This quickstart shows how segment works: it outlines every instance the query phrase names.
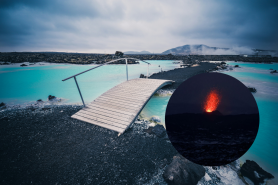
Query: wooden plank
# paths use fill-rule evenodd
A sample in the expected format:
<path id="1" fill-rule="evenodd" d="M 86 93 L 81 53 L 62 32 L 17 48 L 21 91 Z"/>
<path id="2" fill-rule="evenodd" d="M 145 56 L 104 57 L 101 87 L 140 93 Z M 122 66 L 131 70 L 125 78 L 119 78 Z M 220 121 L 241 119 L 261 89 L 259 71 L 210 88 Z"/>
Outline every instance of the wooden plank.
<path id="1" fill-rule="evenodd" d="M 128 126 L 125 125 L 116 123 L 113 121 L 107 120 L 100 118 L 90 117 L 89 115 L 82 113 L 77 113 L 79 114 L 75 116 L 80 116 L 91 120 L 93 121 L 97 121 L 102 123 L 105 124 L 113 126 L 124 129 Z"/>
<path id="2" fill-rule="evenodd" d="M 115 108 L 109 107 L 104 106 L 95 104 L 90 104 L 86 105 L 87 107 L 92 108 L 97 108 L 107 110 L 118 113 L 118 112 L 122 114 L 133 115 L 133 117 L 135 113 L 133 112 L 127 111 L 123 111 L 119 109 Z"/>
<path id="3" fill-rule="evenodd" d="M 157 82 L 159 83 L 145 84 L 137 84 L 123 85 L 117 86 L 114 88 L 112 89 L 117 89 L 129 87 L 136 88 L 151 88 L 155 86 L 158 86 L 164 83 Z"/>
<path id="4" fill-rule="evenodd" d="M 125 121 L 113 118 L 106 116 L 105 116 L 98 114 L 93 113 L 86 111 L 79 111 L 79 112 L 75 114 L 78 115 L 82 116 L 86 115 L 90 118 L 96 120 L 107 123 L 112 123 L 112 125 L 121 125 L 125 128 L 129 123 L 129 121 Z"/>
<path id="5" fill-rule="evenodd" d="M 102 95 L 101 98 L 107 98 L 105 97 L 112 98 L 117 98 L 121 99 L 125 98 L 125 100 L 130 101 L 144 101 L 148 98 L 147 96 L 143 98 L 138 98 L 131 95 L 130 96 L 126 96 L 118 94 L 114 95 L 113 96 L 111 95 Z"/>
<path id="6" fill-rule="evenodd" d="M 136 89 L 140 90 L 149 91 L 154 91 L 152 90 L 157 89 L 157 87 L 166 82 L 169 83 L 171 83 L 171 81 L 167 81 L 163 80 L 163 83 L 159 82 L 160 83 L 155 83 L 152 85 L 145 85 L 147 84 L 141 85 L 119 85 L 109 90 L 110 93 L 113 89 L 113 92 L 117 92 L 116 90 L 124 91 L 122 90 L 124 89 L 126 91 L 135 91 Z"/>
<path id="7" fill-rule="evenodd" d="M 94 104 L 101 105 L 109 107 L 114 107 L 112 108 L 120 109 L 128 111 L 131 110 L 135 110 L 135 111 L 139 109 L 141 107 L 137 106 L 139 107 L 129 107 L 126 105 L 118 104 L 114 102 L 100 102 L 94 101 Z"/>
<path id="8" fill-rule="evenodd" d="M 126 107 L 126 106 L 134 108 L 137 108 L 141 106 L 141 103 L 137 103 L 131 102 L 128 103 L 120 101 L 116 99 L 97 99 L 99 100 L 95 100 L 94 102 L 109 103 L 117 105 L 122 105 Z"/>
<path id="9" fill-rule="evenodd" d="M 120 93 L 131 94 L 140 95 L 142 94 L 149 95 L 147 94 L 152 93 L 156 89 L 158 89 L 156 88 L 160 86 L 157 86 L 156 87 L 152 89 L 148 88 L 149 89 L 138 88 L 138 90 L 134 89 L 131 88 L 133 87 L 129 87 L 123 91 L 123 87 L 122 89 L 108 91 L 104 94 L 109 93 L 117 94 Z"/>
<path id="10" fill-rule="evenodd" d="M 111 115 L 111 117 L 115 117 L 113 116 L 119 117 L 119 119 L 121 119 L 126 120 L 126 119 L 134 117 L 134 115 L 125 114 L 117 112 L 116 112 L 109 110 L 103 109 L 99 107 L 86 107 L 86 109 L 84 108 L 81 110 L 91 111 L 89 112 L 97 113 L 102 115 L 106 115 L 107 114 Z"/>
<path id="11" fill-rule="evenodd" d="M 132 85 L 120 86 L 116 88 L 110 89 L 114 91 L 115 90 L 124 90 L 122 89 L 129 90 L 133 90 L 135 91 L 139 89 L 143 89 L 147 90 L 151 89 L 155 89 L 155 87 L 160 85 L 162 84 L 155 84 L 151 85 L 138 85 L 134 86 Z"/>
<path id="12" fill-rule="evenodd" d="M 132 83 L 133 84 L 140 83 L 144 83 L 149 84 L 150 83 L 162 81 L 162 82 L 165 81 L 170 81 L 170 80 L 156 79 L 146 79 L 142 78 L 140 79 L 133 79 L 126 82 L 128 83 Z"/>
<path id="13" fill-rule="evenodd" d="M 119 94 L 124 96 L 129 95 L 131 95 L 139 97 L 145 96 L 149 96 L 153 91 L 148 93 L 140 92 L 137 93 L 133 92 L 135 93 L 129 92 L 122 92 L 124 91 L 116 93 L 114 92 L 109 91 L 103 94 L 104 95 L 110 95 L 111 96 Z"/>
<path id="14" fill-rule="evenodd" d="M 87 122 L 92 124 L 97 125 L 101 127 L 103 127 L 117 132 L 121 133 L 125 130 L 124 129 L 111 125 L 107 125 L 107 124 L 95 121 L 89 119 L 84 117 L 78 116 L 73 115 L 72 118 L 73 118 Z"/>
<path id="15" fill-rule="evenodd" d="M 118 88 L 125 89 L 126 89 L 127 86 L 129 86 L 133 88 L 135 88 L 139 86 L 142 88 L 147 87 L 145 88 L 150 88 L 154 85 L 147 83 L 145 83 L 145 82 L 140 85 L 141 84 L 135 84 L 134 85 L 133 80 L 129 80 L 131 81 L 124 82 L 121 84 L 114 87 L 109 90 L 109 91 L 111 90 L 120 89 Z M 159 84 L 155 84 L 157 85 L 161 84 L 160 82 Z M 132 82 L 132 83 L 129 82 L 133 81 Z"/>
<path id="16" fill-rule="evenodd" d="M 132 82 L 133 83 L 123 83 L 115 87 L 116 88 L 130 86 L 136 87 L 137 86 L 151 86 L 165 83 L 167 81 L 152 81 L 154 82 L 149 82 L 145 83 L 147 82 L 136 83 Z"/>
<path id="17" fill-rule="evenodd" d="M 156 86 L 153 88 L 148 88 L 144 89 L 144 88 L 133 89 L 133 87 L 120 88 L 118 89 L 113 90 L 109 91 L 111 90 L 107 91 L 108 92 L 112 92 L 116 94 L 117 93 L 121 93 L 123 92 L 128 93 L 132 93 L 139 94 L 143 92 L 145 93 L 149 93 L 152 92 L 160 86 Z"/>
<path id="18" fill-rule="evenodd" d="M 133 117 L 127 117 L 123 118 L 123 116 L 120 120 L 119 116 L 117 116 L 110 114 L 106 113 L 105 115 L 105 113 L 99 114 L 101 113 L 92 112 L 88 110 L 81 110 L 83 111 L 79 111 L 82 113 L 92 116 L 92 117 L 106 119 L 112 121 L 114 121 L 120 124 L 121 124 L 124 122 L 122 121 L 127 122 L 132 121 L 131 118 Z M 77 113 L 76 114 L 80 113 L 79 112 Z M 127 124 L 122 124 L 125 125 Z"/>
<path id="19" fill-rule="evenodd" d="M 118 94 L 112 93 L 107 93 L 100 96 L 102 96 L 115 97 L 113 96 L 117 97 L 115 96 L 128 97 L 140 100 L 142 99 L 142 100 L 147 97 L 149 96 L 149 94 L 147 95 L 145 94 L 144 96 L 143 94 L 139 95 L 140 94 L 136 95 L 129 93 L 116 93 Z"/>
<path id="20" fill-rule="evenodd" d="M 86 111 L 91 113 L 93 114 L 91 115 L 96 114 L 109 117 L 116 119 L 118 119 L 124 121 L 130 121 L 132 120 L 134 116 L 125 115 L 121 114 L 115 114 L 114 112 L 110 111 L 111 112 L 107 111 L 103 111 L 103 109 L 95 109 L 91 108 L 93 109 L 82 109 L 81 112 L 85 111 L 86 113 Z"/>
<path id="21" fill-rule="evenodd" d="M 156 85 L 163 84 L 159 82 L 159 83 L 145 84 L 125 84 L 117 86 L 114 88 L 113 89 L 123 88 L 127 87 L 131 87 L 135 88 L 140 87 L 148 87 L 148 88 Z"/>
<path id="22" fill-rule="evenodd" d="M 133 86 L 133 87 L 140 86 L 150 86 L 157 85 L 165 83 L 172 83 L 172 81 L 163 81 L 165 80 L 159 81 L 151 81 L 150 83 L 149 79 L 147 82 L 142 82 L 138 83 L 130 82 L 129 80 L 129 83 L 127 82 L 121 84 L 117 86 L 114 87 L 116 88 L 120 87 Z"/>
<path id="23" fill-rule="evenodd" d="M 125 96 L 116 96 L 118 97 L 112 96 L 114 97 L 108 96 L 101 96 L 96 99 L 96 100 L 101 99 L 106 99 L 110 100 L 110 99 L 112 100 L 116 99 L 121 101 L 123 102 L 130 103 L 131 101 L 135 103 L 140 103 L 138 104 L 146 102 L 144 100 L 136 99 L 132 99 Z"/>
<path id="24" fill-rule="evenodd" d="M 105 104 L 101 103 L 103 104 L 94 103 L 93 106 L 98 106 L 108 109 L 119 110 L 117 111 L 125 112 L 133 114 L 137 115 L 135 114 L 137 113 L 136 110 L 129 109 L 116 106 L 114 106 L 107 104 Z M 88 105 L 89 108 L 91 105 Z"/>
<path id="25" fill-rule="evenodd" d="M 125 100 L 128 99 L 130 99 L 130 101 L 138 102 L 145 101 L 145 98 L 149 96 L 151 93 L 147 95 L 146 94 L 144 95 L 137 95 L 131 94 L 119 93 L 117 94 L 112 93 L 108 94 L 102 95 L 96 99 L 95 100 L 95 101 L 101 99 L 111 98 L 114 99 L 121 98 L 121 99 L 125 98 Z"/>

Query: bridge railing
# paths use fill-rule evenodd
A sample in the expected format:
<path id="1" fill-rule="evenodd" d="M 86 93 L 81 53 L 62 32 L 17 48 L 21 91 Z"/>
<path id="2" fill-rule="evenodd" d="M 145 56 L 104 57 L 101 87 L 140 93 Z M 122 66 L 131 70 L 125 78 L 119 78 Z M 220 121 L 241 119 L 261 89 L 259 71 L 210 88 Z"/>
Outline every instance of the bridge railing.
<path id="1" fill-rule="evenodd" d="M 118 58 L 120 59 L 116 59 L 105 63 L 89 69 L 74 75 L 69 77 L 62 80 L 63 81 L 70 80 L 68 79 L 74 78 L 75 82 L 77 86 L 77 88 L 79 92 L 82 102 L 85 108 L 85 104 L 79 87 L 76 77 L 77 76 L 92 70 L 105 65 L 111 63 L 115 62 L 116 61 L 125 59 L 126 65 L 126 72 L 127 82 L 128 80 L 128 59 L 138 60 L 148 64 L 147 75 L 147 79 L 149 75 L 149 65 L 151 65 L 151 64 L 143 60 L 138 59 L 134 58 Z"/>

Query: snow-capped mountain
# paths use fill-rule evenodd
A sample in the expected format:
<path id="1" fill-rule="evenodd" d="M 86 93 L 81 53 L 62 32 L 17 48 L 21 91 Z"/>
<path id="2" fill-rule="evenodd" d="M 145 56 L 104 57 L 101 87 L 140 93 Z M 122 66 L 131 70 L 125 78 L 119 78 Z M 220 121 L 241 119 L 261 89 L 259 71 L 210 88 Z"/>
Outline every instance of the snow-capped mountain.
<path id="1" fill-rule="evenodd" d="M 224 48 L 212 47 L 201 44 L 202 45 L 187 45 L 181 46 L 167 50 L 161 53 L 164 54 L 171 54 L 169 53 L 176 55 L 183 55 L 194 54 L 198 54 L 200 55 L 205 54 L 214 53 L 218 51 L 220 52 L 222 51 L 226 52 L 232 49 L 228 48 Z"/>

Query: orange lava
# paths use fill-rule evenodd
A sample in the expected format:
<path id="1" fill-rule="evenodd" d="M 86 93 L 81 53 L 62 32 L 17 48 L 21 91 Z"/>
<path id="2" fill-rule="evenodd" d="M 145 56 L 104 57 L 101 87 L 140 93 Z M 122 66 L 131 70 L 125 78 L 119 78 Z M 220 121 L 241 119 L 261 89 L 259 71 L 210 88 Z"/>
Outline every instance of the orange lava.
<path id="1" fill-rule="evenodd" d="M 209 94 L 207 95 L 206 100 L 204 107 L 205 111 L 207 112 L 211 112 L 216 110 L 220 102 L 221 98 L 221 97 L 217 91 L 215 90 L 211 90 Z"/>

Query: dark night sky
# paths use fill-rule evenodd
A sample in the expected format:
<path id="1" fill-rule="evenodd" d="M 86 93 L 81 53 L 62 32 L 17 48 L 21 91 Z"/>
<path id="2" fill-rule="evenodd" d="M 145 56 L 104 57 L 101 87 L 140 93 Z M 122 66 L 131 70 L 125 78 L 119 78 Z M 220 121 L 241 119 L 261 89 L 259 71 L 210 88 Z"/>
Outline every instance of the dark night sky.
<path id="1" fill-rule="evenodd" d="M 228 75 L 220 73 L 205 73 L 192 77 L 181 84 L 171 97 L 169 102 L 167 106 L 166 114 L 191 113 L 200 113 L 204 112 L 203 105 L 206 99 L 207 94 L 213 89 L 217 89 L 222 96 L 221 100 L 217 109 L 224 115 L 237 114 L 249 114 L 258 113 L 257 105 L 253 96 L 250 92 L 241 82 L 234 78 Z"/>
<path id="2" fill-rule="evenodd" d="M 201 1 L 177 0 L 173 1 L 167 0 L 143 0 L 137 1 L 121 0 L 117 1 L 109 0 L 69 0 L 65 1 L 53 0 L 0 0 L 0 51 L 45 51 L 92 52 L 108 52 L 113 53 L 117 50 L 128 51 L 132 50 L 137 51 L 147 50 L 151 52 L 162 52 L 171 48 L 188 44 L 203 44 L 216 47 L 222 47 L 237 48 L 237 50 L 245 50 L 249 48 L 268 49 L 278 49 L 278 0 L 272 0 L 265 1 L 257 0 L 245 0 L 221 1 L 217 0 Z"/>

